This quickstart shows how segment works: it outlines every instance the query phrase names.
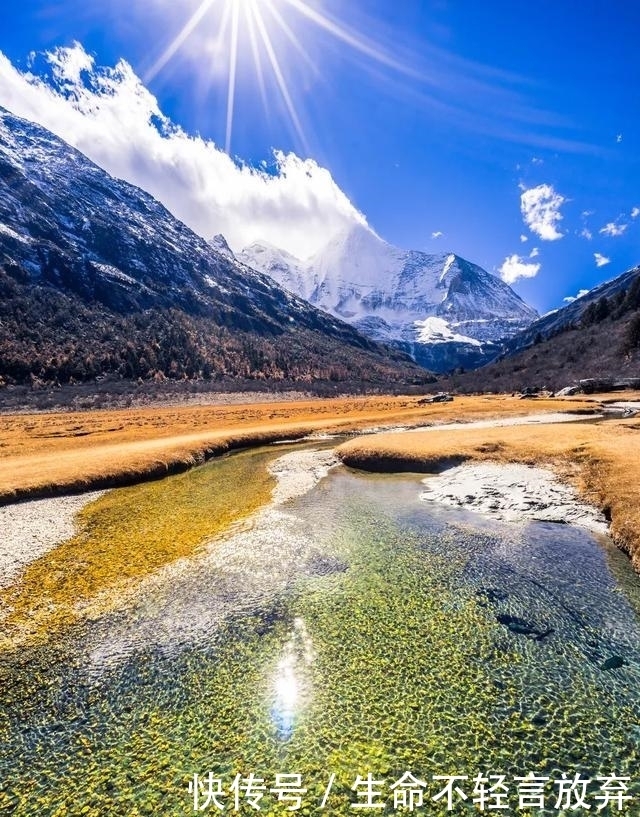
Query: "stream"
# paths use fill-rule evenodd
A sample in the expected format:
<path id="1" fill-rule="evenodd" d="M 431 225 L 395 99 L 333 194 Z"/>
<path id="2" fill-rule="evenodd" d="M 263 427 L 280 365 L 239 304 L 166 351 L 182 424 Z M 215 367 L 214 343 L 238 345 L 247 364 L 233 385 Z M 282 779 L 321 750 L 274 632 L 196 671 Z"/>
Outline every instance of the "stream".
<path id="1" fill-rule="evenodd" d="M 360 810 L 423 814 L 468 813 L 497 809 L 514 814 L 525 801 L 534 815 L 592 813 L 638 813 L 640 799 L 640 583 L 623 555 L 606 539 L 568 525 L 537 522 L 508 524 L 420 499 L 423 475 L 370 475 L 335 466 L 306 493 L 266 508 L 203 548 L 150 574 L 122 601 L 75 623 L 47 644 L 0 658 L 1 813 L 24 815 L 177 815 L 198 813 L 353 814 Z M 516 780 L 529 775 L 541 781 L 536 796 L 533 783 Z"/>

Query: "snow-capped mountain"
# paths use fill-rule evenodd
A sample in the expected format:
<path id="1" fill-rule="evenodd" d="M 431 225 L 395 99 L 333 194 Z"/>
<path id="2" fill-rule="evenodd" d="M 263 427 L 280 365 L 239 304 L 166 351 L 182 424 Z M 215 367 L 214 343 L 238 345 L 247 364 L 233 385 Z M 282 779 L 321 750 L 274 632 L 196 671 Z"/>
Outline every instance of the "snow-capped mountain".
<path id="1" fill-rule="evenodd" d="M 235 259 L 235 255 L 229 246 L 223 234 L 216 234 L 213 238 L 209 240 L 209 244 L 219 253 L 231 259 Z"/>
<path id="2" fill-rule="evenodd" d="M 17 117 L 0 107 L 0 381 L 22 382 L 31 375 L 50 381 L 64 378 L 83 379 L 107 373 L 122 377 L 236 377 L 286 379 L 360 379 L 371 372 L 377 381 L 422 377 L 425 373 L 397 351 L 381 347 L 349 326 L 280 287 L 272 278 L 237 261 L 221 235 L 208 242 L 193 232 L 146 192 L 113 177 L 46 129 Z"/>
<path id="3" fill-rule="evenodd" d="M 313 290 L 303 262 L 284 250 L 264 242 L 262 243 L 255 243 L 244 249 L 238 256 L 239 260 L 251 267 L 268 275 L 289 291 L 310 302 Z"/>
<path id="4" fill-rule="evenodd" d="M 527 305 L 507 284 L 478 266 L 452 253 L 434 254 L 400 249 L 387 243 L 365 226 L 356 226 L 334 237 L 315 257 L 302 261 L 272 246 L 256 243 L 244 249 L 238 256 L 244 263 L 269 275 L 285 288 L 324 310 L 350 323 L 374 339 L 393 343 L 408 351 L 419 363 L 437 371 L 445 371 L 456 366 L 478 366 L 495 356 L 500 348 L 498 342 L 519 332 L 537 318 L 537 312 Z"/>

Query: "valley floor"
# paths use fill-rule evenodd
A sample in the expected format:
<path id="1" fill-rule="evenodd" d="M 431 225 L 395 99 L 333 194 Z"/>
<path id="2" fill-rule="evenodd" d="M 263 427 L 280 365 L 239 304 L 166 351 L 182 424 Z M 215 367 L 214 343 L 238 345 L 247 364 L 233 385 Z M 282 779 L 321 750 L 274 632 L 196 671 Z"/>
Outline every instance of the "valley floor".
<path id="1" fill-rule="evenodd" d="M 275 447 L 222 459 L 217 469 L 198 469 L 175 480 L 157 480 L 168 474 L 188 471 L 192 466 L 232 450 L 312 437 L 319 448 L 338 444 L 337 454 L 345 464 L 359 469 L 433 473 L 471 460 L 550 466 L 561 479 L 576 486 L 585 501 L 604 512 L 616 543 L 631 556 L 635 568 L 640 571 L 640 420 L 610 419 L 597 423 L 604 405 L 596 398 L 523 400 L 505 396 L 458 397 L 446 403 L 424 403 L 425 398 L 386 396 L 227 405 L 0 415 L 0 505 L 0 526 L 5 532 L 6 559 L 0 562 L 0 587 L 7 586 L 8 595 L 0 594 L 0 607 L 10 612 L 25 636 L 60 619 L 60 625 L 109 589 L 142 577 L 191 553 L 206 539 L 249 517 L 273 498 L 273 476 L 263 467 L 288 447 Z M 85 494 L 72 501 L 68 495 L 136 483 L 140 485 L 123 493 Z M 525 477 L 525 502 L 539 491 L 539 481 Z M 459 504 L 473 506 L 463 495 L 459 503 L 450 484 L 443 493 Z M 326 436 L 354 434 L 349 442 L 325 440 Z M 78 533 L 68 538 L 80 511 L 83 521 Z M 496 485 L 491 484 L 491 503 L 496 500 Z M 509 480 L 502 493 L 514 493 Z M 557 503 L 553 488 L 550 504 Z"/>
<path id="2" fill-rule="evenodd" d="M 305 437 L 349 433 L 359 435 L 338 448 L 344 464 L 369 470 L 438 472 L 445 466 L 477 461 L 551 466 L 563 480 L 572 483 L 587 501 L 601 509 L 610 520 L 614 541 L 631 556 L 636 569 L 640 571 L 640 422 L 636 419 L 612 419 L 596 424 L 591 414 L 616 399 L 613 395 L 588 398 L 522 400 L 505 396 L 456 397 L 452 402 L 427 404 L 419 397 L 365 397 L 217 405 L 0 415 L 0 505 L 10 505 L 11 524 L 19 529 L 28 524 L 32 504 L 14 505 L 19 500 L 54 497 L 143 482 L 187 470 L 192 466 L 232 450 Z M 69 524 L 59 500 L 49 502 L 43 525 L 54 531 Z M 557 424 L 567 412 L 584 412 L 584 422 Z M 415 429 L 412 434 L 397 434 L 398 428 Z M 625 393 L 619 399 L 639 397 Z M 16 557 L 16 570 L 22 558 Z"/>
<path id="3" fill-rule="evenodd" d="M 460 397 L 449 403 L 424 404 L 421 397 L 372 396 L 279 402 L 108 410 L 72 412 L 0 415 L 0 504 L 26 499 L 72 493 L 136 483 L 182 471 L 211 457 L 236 449 L 315 434 L 373 431 L 391 427 L 425 426 L 439 423 L 513 417 L 536 413 L 595 409 L 593 401 L 546 399 L 525 401 L 503 396 Z"/>
<path id="4" fill-rule="evenodd" d="M 437 473 L 451 466 L 474 462 L 490 462 L 504 465 L 518 463 L 552 468 L 561 479 L 575 487 L 583 499 L 603 512 L 610 525 L 610 532 L 615 543 L 631 557 L 634 568 L 640 573 L 640 422 L 638 418 L 612 419 L 596 423 L 585 416 L 585 421 L 572 423 L 530 425 L 461 426 L 457 428 L 420 430 L 406 435 L 383 433 L 354 439 L 342 444 L 336 451 L 345 465 L 371 471 L 406 471 Z M 476 496 L 469 496 L 468 507 L 479 501 Z M 449 491 L 449 497 L 454 502 L 455 492 Z"/>

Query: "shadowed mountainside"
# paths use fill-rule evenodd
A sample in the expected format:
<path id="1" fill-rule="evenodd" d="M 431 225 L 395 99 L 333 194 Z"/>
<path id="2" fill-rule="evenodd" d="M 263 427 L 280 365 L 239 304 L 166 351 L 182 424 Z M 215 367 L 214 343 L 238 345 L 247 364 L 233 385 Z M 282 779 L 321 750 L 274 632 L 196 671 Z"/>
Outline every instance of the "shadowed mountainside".
<path id="1" fill-rule="evenodd" d="M 280 288 L 271 278 L 248 268 L 195 234 L 148 194 L 112 177 L 50 132 L 0 109 L 0 383 L 57 384 L 107 378 L 135 380 L 242 378 L 248 380 L 301 383 L 317 380 L 357 383 L 367 386 L 429 380 L 429 375 L 405 356 L 367 339 L 351 327 Z"/>
<path id="2" fill-rule="evenodd" d="M 475 372 L 456 373 L 439 381 L 438 387 L 464 392 L 489 391 L 507 392 L 533 387 L 557 390 L 588 378 L 624 379 L 640 377 L 640 267 L 636 267 L 601 285 L 562 309 L 541 318 L 510 342 L 510 349 L 499 359 Z"/>

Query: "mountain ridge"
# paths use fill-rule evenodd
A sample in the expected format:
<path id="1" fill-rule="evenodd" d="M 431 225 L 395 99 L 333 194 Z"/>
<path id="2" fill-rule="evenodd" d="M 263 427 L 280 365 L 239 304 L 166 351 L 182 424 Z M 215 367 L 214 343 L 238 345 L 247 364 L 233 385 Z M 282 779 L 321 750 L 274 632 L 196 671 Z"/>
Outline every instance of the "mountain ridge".
<path id="1" fill-rule="evenodd" d="M 504 281 L 454 253 L 430 254 L 415 250 L 403 250 L 387 243 L 367 227 L 356 225 L 336 235 L 315 256 L 303 261 L 264 242 L 255 242 L 238 253 L 239 259 L 270 276 L 285 288 L 333 315 L 347 321 L 375 340 L 391 343 L 412 355 L 418 362 L 436 371 L 445 371 L 460 365 L 475 367 L 500 354 L 502 338 L 511 337 L 539 316 Z"/>
<path id="2" fill-rule="evenodd" d="M 488 391 L 510 391 L 548 388 L 555 391 L 567 387 L 580 388 L 580 381 L 594 380 L 604 382 L 622 381 L 640 378 L 640 266 L 636 266 L 600 284 L 565 306 L 541 317 L 525 330 L 508 341 L 502 356 L 477 371 L 457 374 L 439 383 L 438 387 L 465 392 Z"/>
<path id="3" fill-rule="evenodd" d="M 193 232 L 150 195 L 128 183 L 114 178 L 51 132 L 0 107 L 0 287 L 3 293 L 0 315 L 0 375 L 7 382 L 27 382 L 31 377 L 48 382 L 61 378 L 82 379 L 105 375 L 136 378 L 234 376 L 300 380 L 353 378 L 378 382 L 429 377 L 405 357 L 381 347 L 355 330 L 279 287 L 271 278 L 243 264 Z M 61 348 L 61 336 L 71 351 Z M 151 334 L 144 338 L 143 324 Z M 176 331 L 170 341 L 172 321 Z"/>

